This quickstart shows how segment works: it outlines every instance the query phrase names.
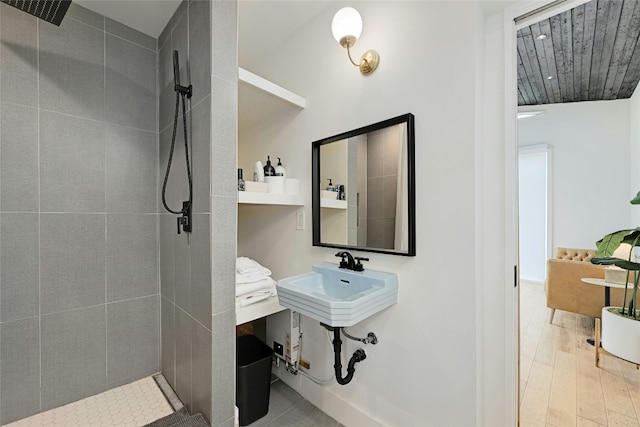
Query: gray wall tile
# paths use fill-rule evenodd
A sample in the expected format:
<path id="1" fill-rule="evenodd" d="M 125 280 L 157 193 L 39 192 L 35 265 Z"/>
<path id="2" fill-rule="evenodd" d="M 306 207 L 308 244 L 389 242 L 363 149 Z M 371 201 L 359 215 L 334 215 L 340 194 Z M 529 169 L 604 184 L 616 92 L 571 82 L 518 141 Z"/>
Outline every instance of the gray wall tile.
<path id="1" fill-rule="evenodd" d="M 164 182 L 166 173 L 171 143 L 172 133 L 172 129 L 166 129 L 159 133 L 159 154 L 159 168 L 157 192 L 158 208 L 158 213 L 168 213 L 164 207 L 162 195 Z M 169 192 L 168 191 L 169 181 L 167 181 L 167 197 Z M 167 203 L 171 200 L 167 199 Z"/>
<path id="2" fill-rule="evenodd" d="M 212 144 L 212 183 L 211 194 L 217 196 L 226 196 L 237 197 L 237 177 L 236 162 L 230 159 L 236 159 L 237 153 L 237 119 L 236 115 L 237 107 L 237 82 L 229 82 L 213 77 L 212 82 Z"/>
<path id="3" fill-rule="evenodd" d="M 71 18 L 91 26 L 95 27 L 99 29 L 104 29 L 104 17 L 101 15 L 83 7 L 78 5 L 72 2 L 64 18 Z M 63 26 L 67 22 L 63 19 Z"/>
<path id="4" fill-rule="evenodd" d="M 38 413 L 40 409 L 40 340 L 39 319 L 36 317 L 7 323 L 0 324 L 0 376 L 2 380 L 0 384 L 0 421 L 1 425 Z"/>
<path id="5" fill-rule="evenodd" d="M 192 171 L 194 212 L 201 213 L 210 213 L 211 175 L 211 112 L 210 98 L 206 98 L 204 101 L 191 110 L 191 139 L 193 152 L 191 156 L 192 160 Z M 227 158 L 226 162 L 231 161 L 231 158 Z M 234 182 L 237 182 L 237 178 L 234 178 Z M 229 182 L 228 178 L 225 182 Z"/>
<path id="6" fill-rule="evenodd" d="M 384 144 L 384 140 L 382 131 L 377 131 L 368 134 L 367 139 L 367 177 L 372 178 L 381 177 L 383 173 Z"/>
<path id="7" fill-rule="evenodd" d="M 384 146 L 383 150 L 384 154 L 383 165 L 383 173 L 385 176 L 392 175 L 397 175 L 398 167 L 399 150 L 400 142 L 400 130 L 398 125 L 386 129 L 384 133 Z"/>
<path id="8" fill-rule="evenodd" d="M 193 88 L 192 105 L 196 105 L 211 92 L 211 14 L 211 1 L 189 1 L 189 66 Z"/>
<path id="9" fill-rule="evenodd" d="M 188 0 L 183 0 L 178 6 L 171 19 L 170 22 L 171 27 L 175 30 L 175 26 L 178 25 L 179 21 L 184 18 L 186 12 L 188 7 Z"/>
<path id="10" fill-rule="evenodd" d="M 29 15 L 5 4 L 0 4 L 2 16 L 2 24 L 0 28 L 0 77 L 0 90 L 2 94 L 2 100 L 32 106 L 37 106 L 38 98 L 37 67 L 38 56 L 37 49 L 37 18 Z"/>
<path id="11" fill-rule="evenodd" d="M 383 231 L 383 220 L 378 218 L 373 218 L 369 217 L 367 221 L 367 245 L 371 247 L 384 248 Z"/>
<path id="12" fill-rule="evenodd" d="M 170 89 L 172 93 L 174 92 L 173 87 L 174 74 L 173 73 L 173 51 L 171 48 L 171 42 L 160 47 L 158 51 L 158 83 L 161 89 L 167 85 L 171 84 Z"/>
<path id="13" fill-rule="evenodd" d="M 176 389 L 175 374 L 175 344 L 176 340 L 175 331 L 175 305 L 162 296 L 161 299 L 161 367 L 162 373 L 174 390 Z"/>
<path id="14" fill-rule="evenodd" d="M 40 112 L 40 168 L 41 208 L 43 212 L 105 212 L 105 152 L 104 145 L 105 131 L 103 123 L 44 111 Z"/>
<path id="15" fill-rule="evenodd" d="M 106 101 L 105 121 L 150 131 L 157 130 L 156 119 L 156 53 L 147 49 L 107 33 L 106 38 L 106 87 L 105 91 Z"/>
<path id="16" fill-rule="evenodd" d="M 212 197 L 212 218 L 216 219 L 212 224 L 212 263 L 213 291 L 212 314 L 223 313 L 235 305 L 235 273 L 237 226 L 237 202 L 235 198 L 227 197 Z"/>
<path id="17" fill-rule="evenodd" d="M 382 177 L 377 177 L 375 178 L 368 178 L 367 183 L 367 216 L 369 219 L 376 218 L 382 218 L 383 214 L 383 190 L 384 190 Z"/>
<path id="18" fill-rule="evenodd" d="M 167 182 L 165 195 L 168 206 L 174 211 L 182 211 L 182 202 L 188 200 L 189 196 L 188 176 L 186 167 L 185 148 L 182 119 L 180 119 L 180 123 L 175 141 L 172 161 Z M 159 212 L 166 212 L 162 200 L 162 187 L 164 183 L 170 151 L 172 134 L 172 129 L 168 129 L 160 134 L 160 165 L 159 188 Z M 190 156 L 192 159 L 192 153 L 190 148 Z"/>
<path id="19" fill-rule="evenodd" d="M 174 17 L 178 17 L 173 29 L 171 37 L 171 57 L 173 61 L 173 51 L 177 50 L 179 54 L 179 63 L 180 85 L 187 86 L 192 83 L 190 72 L 188 65 L 189 63 L 188 16 L 185 12 L 187 3 L 188 2 L 184 1 L 179 7 Z"/>
<path id="20" fill-rule="evenodd" d="M 210 223 L 210 215 L 206 214 L 193 214 L 193 231 L 191 239 L 191 295 L 192 293 L 190 312 L 192 316 L 205 326 L 210 329 L 211 325 L 212 304 L 211 300 L 212 294 L 211 276 Z"/>
<path id="21" fill-rule="evenodd" d="M 157 47 L 159 51 L 164 45 L 166 45 L 168 41 L 170 46 L 171 25 L 166 25 L 165 27 L 159 36 L 157 42 Z"/>
<path id="22" fill-rule="evenodd" d="M 233 417 L 223 422 L 218 426 L 222 427 L 231 427 L 235 426 L 235 418 Z"/>
<path id="23" fill-rule="evenodd" d="M 156 194 L 158 170 L 158 151 L 157 134 L 149 132 L 113 125 L 106 125 L 106 206 L 107 212 L 116 213 L 152 213 L 157 212 L 157 198 Z"/>
<path id="24" fill-rule="evenodd" d="M 176 216 L 169 214 L 161 214 L 159 219 L 160 223 L 160 270 L 161 294 L 166 298 L 173 303 L 175 301 L 174 290 L 174 234 L 176 234 Z"/>
<path id="25" fill-rule="evenodd" d="M 105 26 L 106 32 L 125 39 L 151 50 L 156 50 L 156 39 L 132 28 L 109 18 L 105 18 Z"/>
<path id="26" fill-rule="evenodd" d="M 42 335 L 42 409 L 45 410 L 60 406 L 106 390 L 106 332 L 105 305 L 43 316 L 41 321 Z"/>
<path id="27" fill-rule="evenodd" d="M 132 298 L 159 294 L 158 279 L 158 262 L 157 215 L 113 215 L 109 214 L 107 218 L 107 240 L 106 244 L 107 252 L 106 260 L 107 270 L 107 302 L 119 301 Z"/>
<path id="28" fill-rule="evenodd" d="M 213 329 L 212 342 L 216 344 L 213 349 L 212 360 L 213 371 L 212 390 L 212 397 L 213 403 L 211 425 L 219 425 L 234 416 L 235 394 L 232 390 L 235 390 L 235 351 L 231 351 L 235 348 L 236 335 L 235 330 L 235 309 L 213 316 Z"/>
<path id="29" fill-rule="evenodd" d="M 176 307 L 175 312 L 175 335 L 176 339 L 175 350 L 175 375 L 176 379 L 175 390 L 183 403 L 187 408 L 191 412 L 192 365 L 191 337 L 192 333 L 193 319 L 182 310 Z"/>
<path id="30" fill-rule="evenodd" d="M 395 233 L 395 219 L 390 219 L 384 218 L 380 221 L 382 221 L 382 248 L 394 249 Z"/>
<path id="31" fill-rule="evenodd" d="M 238 65 L 237 58 L 237 33 L 238 1 L 224 1 L 216 0 L 212 2 L 212 15 L 213 19 L 212 26 L 212 50 L 213 54 L 212 63 L 212 74 L 225 80 L 235 82 L 237 79 L 237 69 Z"/>
<path id="32" fill-rule="evenodd" d="M 171 47 L 171 42 L 169 41 L 162 46 L 158 53 L 158 70 L 159 108 L 158 106 L 159 114 L 158 123 L 159 131 L 162 131 L 173 125 L 175 110 L 175 102 L 176 94 L 174 90 L 173 59 L 173 55 Z"/>
<path id="33" fill-rule="evenodd" d="M 107 388 L 116 387 L 150 375 L 158 371 L 159 367 L 158 346 L 159 342 L 158 331 L 158 295 L 136 299 L 106 305 L 107 307 Z"/>
<path id="34" fill-rule="evenodd" d="M 211 350 L 212 352 L 212 335 L 211 331 L 205 328 L 199 323 L 194 321 L 192 332 L 192 351 L 193 349 L 192 362 L 193 379 L 192 388 L 192 413 L 202 413 L 209 419 L 211 419 L 211 411 L 212 401 L 211 397 L 212 365 Z"/>
<path id="35" fill-rule="evenodd" d="M 105 216 L 92 214 L 41 214 L 41 313 L 49 313 L 105 303 Z"/>
<path id="36" fill-rule="evenodd" d="M 39 81 L 40 107 L 49 110 L 100 120 L 104 120 L 104 32 L 71 19 L 63 21 L 63 26 L 39 25 L 39 61 L 40 77 Z"/>
<path id="37" fill-rule="evenodd" d="M 174 286 L 175 304 L 187 312 L 190 312 L 191 302 L 191 283 L 190 260 L 190 247 L 189 242 L 190 238 L 188 233 L 174 234 Z"/>
<path id="38" fill-rule="evenodd" d="M 0 130 L 0 186 L 0 206 L 3 211 L 20 211 L 37 212 L 39 204 L 38 195 L 38 110 L 33 108 L 6 103 L 2 104 Z"/>
<path id="39" fill-rule="evenodd" d="M 382 179 L 383 203 L 382 210 L 382 214 L 383 218 L 391 219 L 395 219 L 396 215 L 397 186 L 397 175 L 391 175 L 389 176 L 384 176 Z"/>
<path id="40" fill-rule="evenodd" d="M 3 322 L 35 316 L 39 316 L 39 219 L 37 213 L 23 213 L 19 214 L 5 213 L 0 217 L 0 253 L 1 257 L 0 270 L 0 293 L 1 299 L 0 320 Z"/>

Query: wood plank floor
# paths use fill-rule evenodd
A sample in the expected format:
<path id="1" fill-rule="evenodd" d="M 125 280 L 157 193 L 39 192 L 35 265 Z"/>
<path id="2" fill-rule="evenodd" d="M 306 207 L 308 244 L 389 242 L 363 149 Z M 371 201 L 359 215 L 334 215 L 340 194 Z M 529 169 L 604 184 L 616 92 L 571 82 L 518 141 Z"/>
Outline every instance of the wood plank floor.
<path id="1" fill-rule="evenodd" d="M 567 426 L 588 427 L 608 426 L 613 427 L 640 426 L 640 372 L 635 365 L 611 356 L 601 355 L 600 368 L 594 366 L 594 348 L 585 341 L 594 336 L 594 320 L 589 317 L 557 310 L 552 324 L 548 324 L 549 310 L 546 306 L 543 285 L 522 282 L 520 292 L 520 393 L 520 425 L 524 427 L 563 427 Z"/>

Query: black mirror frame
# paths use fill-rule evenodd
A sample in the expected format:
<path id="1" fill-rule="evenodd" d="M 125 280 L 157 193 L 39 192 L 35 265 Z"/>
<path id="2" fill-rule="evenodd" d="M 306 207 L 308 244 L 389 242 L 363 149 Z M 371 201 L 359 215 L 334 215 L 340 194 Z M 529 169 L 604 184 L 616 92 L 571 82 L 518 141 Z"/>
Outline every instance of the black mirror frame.
<path id="1" fill-rule="evenodd" d="M 416 241 L 415 212 L 416 208 L 415 191 L 415 127 L 413 114 L 409 113 L 327 138 L 312 142 L 312 222 L 313 246 L 336 248 L 406 256 L 416 256 Z M 322 243 L 320 239 L 321 233 L 320 222 L 320 147 L 326 144 L 396 125 L 406 122 L 407 126 L 408 198 L 408 248 L 407 252 L 375 248 Z"/>

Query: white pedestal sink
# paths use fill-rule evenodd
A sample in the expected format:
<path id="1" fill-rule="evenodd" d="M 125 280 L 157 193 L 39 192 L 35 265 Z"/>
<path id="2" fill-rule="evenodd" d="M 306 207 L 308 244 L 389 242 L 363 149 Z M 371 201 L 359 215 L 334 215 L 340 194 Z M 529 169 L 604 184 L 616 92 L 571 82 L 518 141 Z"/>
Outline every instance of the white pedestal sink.
<path id="1" fill-rule="evenodd" d="M 277 281 L 277 290 L 279 301 L 281 305 L 333 327 L 349 327 L 392 305 L 397 302 L 398 286 L 397 274 L 366 269 L 360 272 L 340 268 L 335 264 L 325 262 L 313 265 L 312 272 L 306 273 Z"/>

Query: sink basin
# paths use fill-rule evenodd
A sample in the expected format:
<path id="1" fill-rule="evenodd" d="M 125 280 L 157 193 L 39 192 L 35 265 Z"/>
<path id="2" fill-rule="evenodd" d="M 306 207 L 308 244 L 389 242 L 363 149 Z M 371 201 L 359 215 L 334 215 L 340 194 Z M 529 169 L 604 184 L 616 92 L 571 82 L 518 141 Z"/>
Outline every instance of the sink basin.
<path id="1" fill-rule="evenodd" d="M 334 327 L 346 327 L 351 326 L 392 305 L 397 302 L 398 284 L 397 274 L 365 269 L 362 273 L 339 268 L 337 264 L 327 263 L 319 263 L 314 265 L 311 272 L 284 279 L 277 282 L 277 291 L 280 305 Z"/>

